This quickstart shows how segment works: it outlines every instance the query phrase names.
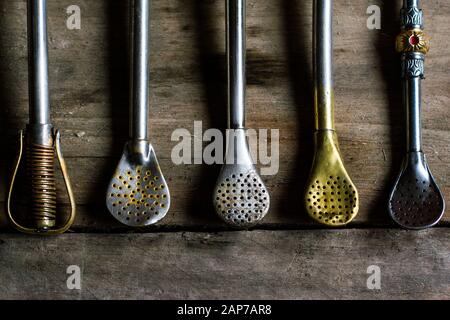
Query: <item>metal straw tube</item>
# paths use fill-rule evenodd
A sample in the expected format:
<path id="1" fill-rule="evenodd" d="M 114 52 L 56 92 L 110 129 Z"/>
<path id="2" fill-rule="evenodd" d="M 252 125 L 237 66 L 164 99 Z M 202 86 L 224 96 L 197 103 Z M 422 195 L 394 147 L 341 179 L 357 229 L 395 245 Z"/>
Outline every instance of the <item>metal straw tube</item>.
<path id="1" fill-rule="evenodd" d="M 30 120 L 30 124 L 38 124 L 42 125 L 50 123 L 49 93 L 48 82 L 48 58 L 47 35 L 47 23 L 46 0 L 28 0 L 28 25 L 29 71 L 29 97 L 30 101 L 29 106 Z"/>
<path id="2" fill-rule="evenodd" d="M 407 119 L 407 152 L 417 152 L 421 150 L 421 82 L 423 75 L 423 68 L 425 57 L 421 52 L 402 52 L 403 84 L 403 98 Z M 419 0 L 404 0 L 402 11 L 402 24 L 401 28 L 405 33 L 408 30 L 415 30 L 422 29 L 423 21 L 422 14 L 419 8 Z M 414 13 L 411 17 L 410 11 Z"/>
<path id="3" fill-rule="evenodd" d="M 149 0 L 134 0 L 131 10 L 133 10 L 131 15 L 133 20 L 132 25 L 132 38 L 132 74 L 131 85 L 132 87 L 130 125 L 130 135 L 132 139 L 141 140 L 146 140 L 148 137 L 148 109 L 149 91 L 148 87 L 149 81 L 149 23 L 150 7 Z"/>
<path id="4" fill-rule="evenodd" d="M 418 77 L 413 77 L 405 80 L 404 84 L 405 88 L 404 101 L 406 107 L 407 121 L 407 152 L 414 152 L 421 151 L 421 107 L 421 79 Z"/>
<path id="5" fill-rule="evenodd" d="M 404 8 L 413 7 L 419 7 L 419 0 L 403 0 L 403 6 Z"/>
<path id="6" fill-rule="evenodd" d="M 245 27 L 246 4 L 246 0 L 227 0 L 227 33 L 226 37 L 227 41 L 227 63 L 228 85 L 228 111 L 229 116 L 228 123 L 229 128 L 236 129 L 240 129 L 245 127 L 245 93 L 246 77 L 245 73 L 246 47 L 246 25 Z"/>
<path id="7" fill-rule="evenodd" d="M 321 130 L 327 130 L 334 129 L 334 93 L 333 86 L 332 53 L 333 49 L 332 28 L 333 0 L 315 0 L 314 3 L 314 45 L 314 73 L 315 95 L 316 129 Z"/>

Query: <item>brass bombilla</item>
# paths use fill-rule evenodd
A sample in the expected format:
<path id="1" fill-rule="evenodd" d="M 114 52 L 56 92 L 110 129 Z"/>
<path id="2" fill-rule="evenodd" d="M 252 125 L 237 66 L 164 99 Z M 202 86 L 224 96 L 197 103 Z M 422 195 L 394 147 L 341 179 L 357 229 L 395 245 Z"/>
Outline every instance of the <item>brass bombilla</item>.
<path id="1" fill-rule="evenodd" d="M 48 235 L 64 233 L 73 223 L 76 211 L 74 198 L 60 144 L 60 132 L 54 129 L 50 119 L 48 70 L 47 20 L 46 7 L 46 0 L 28 0 L 27 7 L 28 20 L 29 76 L 29 123 L 26 127 L 25 132 L 21 131 L 19 141 L 20 145 L 9 189 L 7 200 L 7 212 L 12 225 L 19 231 L 30 234 L 43 234 Z M 25 152 L 28 184 L 30 188 L 30 199 L 31 203 L 25 226 L 15 219 L 11 209 L 11 201 L 18 171 L 22 161 Z M 71 207 L 71 211 L 66 221 L 61 225 L 57 225 L 57 195 L 55 173 L 55 152 L 61 169 Z"/>
<path id="2" fill-rule="evenodd" d="M 334 122 L 334 96 L 332 66 L 332 53 L 333 49 L 332 34 L 333 0 L 314 0 L 314 62 L 315 132 L 315 150 L 313 163 L 310 175 L 308 179 L 306 191 L 304 196 L 306 209 L 309 215 L 318 222 L 330 226 L 343 226 L 352 221 L 357 214 L 359 207 L 359 199 L 357 190 L 345 168 L 339 148 Z"/>

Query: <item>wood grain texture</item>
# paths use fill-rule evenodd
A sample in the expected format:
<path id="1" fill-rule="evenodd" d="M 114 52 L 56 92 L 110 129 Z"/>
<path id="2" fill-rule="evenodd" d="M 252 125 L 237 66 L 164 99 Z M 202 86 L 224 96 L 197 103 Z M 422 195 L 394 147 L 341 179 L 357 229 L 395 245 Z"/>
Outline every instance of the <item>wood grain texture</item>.
<path id="1" fill-rule="evenodd" d="M 209 299 L 450 299 L 450 257 L 448 253 L 448 231 L 442 228 L 427 231 L 415 232 L 392 230 L 266 231 L 209 233 L 85 234 L 68 234 L 55 238 L 25 237 L 18 235 L 0 235 L 0 299 Z M 68 290 L 66 285 L 67 277 L 66 268 L 71 265 L 79 265 L 82 273 L 81 290 Z M 367 268 L 373 264 L 381 268 L 381 290 L 367 290 Z"/>
<path id="2" fill-rule="evenodd" d="M 62 129 L 63 145 L 80 210 L 74 229 L 92 229 L 121 228 L 105 210 L 104 194 L 127 137 L 128 123 L 127 64 L 127 1 L 49 0 L 50 75 L 53 119 L 56 126 Z M 176 143 L 170 140 L 173 128 L 188 128 L 192 133 L 194 121 L 201 120 L 204 128 L 224 128 L 226 121 L 224 38 L 224 3 L 220 0 L 168 0 L 152 2 L 150 133 L 173 196 L 172 209 L 161 226 L 222 227 L 221 222 L 215 218 L 210 199 L 219 166 L 182 165 L 176 166 L 170 160 L 171 150 Z M 403 147 L 403 118 L 399 73 L 399 60 L 394 51 L 394 40 L 399 28 L 399 1 L 335 1 L 334 62 L 336 93 L 336 122 L 345 163 L 361 195 L 361 209 L 354 225 L 392 225 L 387 213 L 387 195 L 400 165 Z M 271 210 L 263 224 L 272 225 L 308 226 L 314 224 L 307 217 L 300 199 L 311 161 L 313 116 L 311 86 L 311 65 L 312 1 L 288 0 L 248 0 L 248 64 L 247 113 L 248 127 L 280 129 L 280 169 L 278 175 L 264 177 L 272 197 Z M 448 54 L 450 3 L 434 0 L 423 3 L 427 32 L 432 38 L 432 47 L 426 62 L 426 79 L 424 83 L 424 147 L 432 170 L 450 206 L 450 125 L 448 109 L 450 102 L 450 58 Z M 15 133 L 26 124 L 27 111 L 26 4 L 24 0 L 0 1 L 0 129 L 2 156 L 0 160 L 0 199 L 4 198 L 5 188 L 15 152 Z M 67 30 L 65 9 L 72 4 L 80 5 L 82 12 L 82 29 L 78 31 Z M 378 4 L 382 10 L 382 30 L 367 30 L 366 25 L 368 4 Z M 5 213 L 0 209 L 0 228 L 5 228 Z M 448 209 L 443 221 L 450 222 Z"/>

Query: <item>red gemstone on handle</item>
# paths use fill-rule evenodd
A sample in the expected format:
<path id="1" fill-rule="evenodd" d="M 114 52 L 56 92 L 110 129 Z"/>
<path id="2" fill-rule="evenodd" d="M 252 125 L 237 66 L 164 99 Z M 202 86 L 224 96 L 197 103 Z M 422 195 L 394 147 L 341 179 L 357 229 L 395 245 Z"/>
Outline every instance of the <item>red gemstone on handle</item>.
<path id="1" fill-rule="evenodd" d="M 409 39 L 409 41 L 410 45 L 414 46 L 419 44 L 420 40 L 420 38 L 416 35 L 412 35 Z"/>

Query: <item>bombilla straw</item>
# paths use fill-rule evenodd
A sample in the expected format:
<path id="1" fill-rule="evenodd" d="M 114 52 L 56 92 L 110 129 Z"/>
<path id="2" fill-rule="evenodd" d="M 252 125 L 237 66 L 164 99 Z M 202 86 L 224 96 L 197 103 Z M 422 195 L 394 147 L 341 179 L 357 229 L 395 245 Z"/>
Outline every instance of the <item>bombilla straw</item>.
<path id="1" fill-rule="evenodd" d="M 130 139 L 126 144 L 121 158 L 109 185 L 106 197 L 106 205 L 111 214 L 120 222 L 131 227 L 141 227 L 157 223 L 167 214 L 170 206 L 170 193 L 158 162 L 154 148 L 148 140 L 148 124 L 149 79 L 150 0 L 131 0 L 130 16 L 132 21 L 130 31 L 131 47 L 130 108 Z"/>
<path id="2" fill-rule="evenodd" d="M 304 196 L 306 210 L 311 218 L 322 224 L 335 227 L 343 226 L 351 222 L 357 215 L 359 208 L 359 196 L 356 188 L 345 168 L 339 148 L 337 135 L 334 125 L 334 101 L 332 57 L 333 51 L 332 32 L 333 0 L 314 0 L 314 33 L 313 37 L 314 59 L 314 87 L 315 133 L 314 137 L 315 145 L 313 163 Z"/>
<path id="3" fill-rule="evenodd" d="M 428 38 L 423 29 L 423 12 L 419 6 L 419 0 L 404 0 L 401 12 L 401 31 L 396 40 L 396 49 L 401 55 L 401 69 L 403 81 L 403 101 L 406 117 L 406 151 L 401 169 L 390 195 L 388 206 L 390 215 L 395 222 L 404 228 L 413 229 L 422 229 L 432 227 L 440 221 L 445 209 L 445 201 L 428 165 L 425 154 L 422 149 L 421 132 L 421 82 L 424 77 L 424 68 L 425 56 L 429 50 L 429 43 Z"/>
<path id="4" fill-rule="evenodd" d="M 270 198 L 266 186 L 257 172 L 252 160 L 248 144 L 245 127 L 245 59 L 246 43 L 245 28 L 246 0 L 226 0 L 226 11 L 227 31 L 226 38 L 228 85 L 228 119 L 227 144 L 225 158 L 225 162 L 217 179 L 213 194 L 213 201 L 216 212 L 221 219 L 232 227 L 241 228 L 247 228 L 253 226 L 264 218 L 270 207 Z"/>
<path id="5" fill-rule="evenodd" d="M 25 133 L 21 131 L 19 139 L 19 149 L 10 184 L 7 200 L 7 212 L 13 226 L 19 231 L 30 234 L 41 234 L 50 235 L 63 233 L 69 229 L 74 220 L 76 212 L 76 206 L 73 192 L 61 148 L 59 131 L 54 129 L 50 119 L 49 90 L 47 22 L 46 0 L 27 0 L 28 27 L 27 29 L 29 72 L 29 121 Z M 32 222 L 26 226 L 16 220 L 11 205 L 11 201 L 18 171 L 23 158 L 26 158 L 26 162 L 30 204 L 28 220 Z M 55 170 L 55 155 L 58 160 L 71 208 L 70 213 L 63 224 L 58 223 L 59 210 L 57 204 L 57 192 Z"/>

